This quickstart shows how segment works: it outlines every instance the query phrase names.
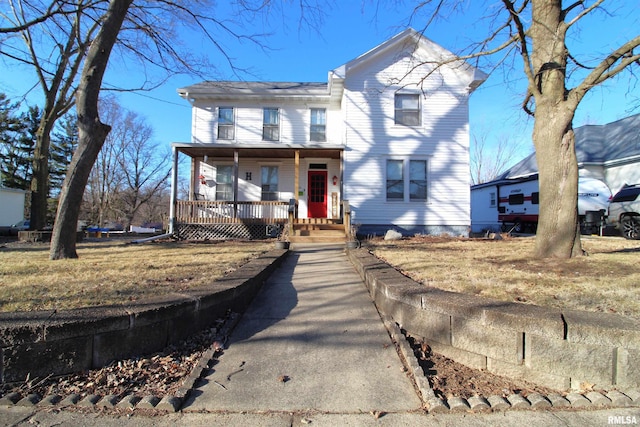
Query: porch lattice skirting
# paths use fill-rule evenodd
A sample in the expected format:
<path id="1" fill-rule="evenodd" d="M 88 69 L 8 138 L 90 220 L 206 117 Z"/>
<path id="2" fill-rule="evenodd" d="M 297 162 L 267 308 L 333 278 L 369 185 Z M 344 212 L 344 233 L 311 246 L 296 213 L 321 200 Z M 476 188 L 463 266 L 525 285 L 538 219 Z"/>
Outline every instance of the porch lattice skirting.
<path id="1" fill-rule="evenodd" d="M 273 236 L 268 236 L 269 226 L 265 224 L 220 223 L 215 224 L 178 224 L 176 227 L 176 234 L 179 239 L 184 240 L 222 240 L 245 239 L 263 239 Z"/>

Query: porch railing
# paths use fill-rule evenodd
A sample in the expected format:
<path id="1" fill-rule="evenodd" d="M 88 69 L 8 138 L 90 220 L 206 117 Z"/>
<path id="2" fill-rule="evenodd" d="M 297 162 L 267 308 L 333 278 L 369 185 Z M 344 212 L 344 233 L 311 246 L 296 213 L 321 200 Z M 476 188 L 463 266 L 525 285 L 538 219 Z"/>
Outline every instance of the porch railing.
<path id="1" fill-rule="evenodd" d="M 199 200 L 195 201 L 176 201 L 176 222 L 184 224 L 240 223 L 248 223 L 252 222 L 269 224 L 274 223 L 285 223 L 288 218 L 289 202 L 279 201 L 240 201 L 236 202 L 228 201 L 206 201 Z"/>

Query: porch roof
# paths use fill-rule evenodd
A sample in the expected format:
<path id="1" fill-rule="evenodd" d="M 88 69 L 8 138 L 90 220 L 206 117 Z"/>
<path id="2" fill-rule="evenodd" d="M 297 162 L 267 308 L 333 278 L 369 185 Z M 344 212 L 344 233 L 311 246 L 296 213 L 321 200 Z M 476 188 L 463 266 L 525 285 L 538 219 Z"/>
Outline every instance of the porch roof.
<path id="1" fill-rule="evenodd" d="M 324 144 L 321 146 L 297 146 L 289 144 L 270 144 L 267 148 L 263 145 L 247 145 L 237 146 L 226 144 L 205 144 L 183 143 L 171 143 L 176 150 L 193 158 L 206 156 L 215 157 L 233 157 L 236 149 L 240 157 L 263 158 L 295 158 L 295 152 L 299 151 L 300 158 L 314 157 L 323 158 L 340 159 L 340 153 L 345 150 L 343 145 L 335 145 L 331 146 Z"/>

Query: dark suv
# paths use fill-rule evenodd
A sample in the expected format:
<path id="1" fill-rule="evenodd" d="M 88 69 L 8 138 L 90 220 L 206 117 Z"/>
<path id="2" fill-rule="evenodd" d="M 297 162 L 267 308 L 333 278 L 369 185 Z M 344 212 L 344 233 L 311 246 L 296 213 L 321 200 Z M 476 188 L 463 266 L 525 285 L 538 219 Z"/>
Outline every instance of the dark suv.
<path id="1" fill-rule="evenodd" d="M 620 230 L 622 236 L 628 239 L 640 239 L 640 184 L 634 184 L 636 185 L 624 186 L 612 199 L 609 206 L 608 219 L 609 223 L 613 225 Z"/>

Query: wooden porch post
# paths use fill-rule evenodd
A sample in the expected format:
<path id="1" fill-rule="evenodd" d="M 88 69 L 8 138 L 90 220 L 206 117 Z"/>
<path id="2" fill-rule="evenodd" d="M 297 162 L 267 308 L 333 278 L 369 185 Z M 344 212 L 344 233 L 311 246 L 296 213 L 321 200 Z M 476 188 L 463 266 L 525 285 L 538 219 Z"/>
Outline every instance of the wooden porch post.
<path id="1" fill-rule="evenodd" d="M 172 147 L 173 161 L 172 165 L 170 203 L 169 221 L 168 228 L 168 233 L 173 234 L 174 232 L 174 226 L 176 215 L 177 190 L 178 186 L 177 184 L 178 174 L 178 152 L 176 146 Z"/>
<path id="2" fill-rule="evenodd" d="M 233 206 L 234 218 L 238 218 L 238 192 L 239 184 L 238 186 L 239 176 L 239 153 L 238 149 L 234 149 L 234 170 L 233 193 Z"/>
<path id="3" fill-rule="evenodd" d="M 340 181 L 339 190 L 339 202 L 342 209 L 343 205 L 342 202 L 344 199 L 344 150 L 340 150 L 340 161 L 339 168 L 340 166 L 339 177 Z M 343 214 L 343 212 L 341 212 L 341 217 Z"/>
<path id="4" fill-rule="evenodd" d="M 295 164 L 294 185 L 294 197 L 296 205 L 297 207 L 299 204 L 299 177 L 300 155 L 300 150 L 296 149 L 295 151 L 294 166 Z"/>

